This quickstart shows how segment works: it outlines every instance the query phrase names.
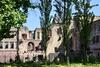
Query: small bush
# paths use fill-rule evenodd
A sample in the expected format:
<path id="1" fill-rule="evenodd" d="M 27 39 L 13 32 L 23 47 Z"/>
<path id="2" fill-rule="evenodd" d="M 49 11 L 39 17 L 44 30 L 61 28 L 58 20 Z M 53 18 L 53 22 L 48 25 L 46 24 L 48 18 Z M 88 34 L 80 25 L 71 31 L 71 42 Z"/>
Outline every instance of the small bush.
<path id="1" fill-rule="evenodd" d="M 89 63 L 96 63 L 96 61 L 97 61 L 95 56 L 91 55 L 89 57 Z"/>

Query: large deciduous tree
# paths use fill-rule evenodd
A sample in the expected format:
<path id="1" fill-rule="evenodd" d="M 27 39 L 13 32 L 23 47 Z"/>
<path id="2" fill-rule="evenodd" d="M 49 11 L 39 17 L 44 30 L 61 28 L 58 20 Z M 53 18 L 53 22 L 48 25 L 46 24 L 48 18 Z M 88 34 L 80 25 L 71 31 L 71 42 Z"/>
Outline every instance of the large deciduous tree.
<path id="1" fill-rule="evenodd" d="M 23 22 L 25 22 L 26 15 L 24 14 L 25 13 L 19 10 L 14 8 L 16 5 L 15 4 L 16 2 L 12 0 L 1 0 L 0 3 L 0 40 L 2 40 L 2 38 L 6 38 L 10 36 L 9 34 L 10 32 L 11 27 L 18 25 L 16 24 L 22 25 Z"/>
<path id="2" fill-rule="evenodd" d="M 41 12 L 40 22 L 42 30 L 42 45 L 45 52 L 45 56 L 46 54 L 46 50 L 47 42 L 49 38 L 48 35 L 49 37 L 49 33 L 50 27 L 49 29 L 51 22 L 50 24 L 51 20 L 51 16 L 50 15 L 52 7 L 52 0 L 40 0 L 39 6 L 40 14 Z M 46 55 L 45 58 L 46 60 Z"/>
<path id="3" fill-rule="evenodd" d="M 63 44 L 65 47 L 65 53 L 67 60 L 68 63 L 69 61 L 69 53 L 70 47 L 69 46 L 70 36 L 71 32 L 69 31 L 70 29 L 69 28 L 71 23 L 72 17 L 72 7 L 71 9 L 72 5 L 72 0 L 55 0 L 56 4 L 54 5 L 56 9 L 57 16 L 58 16 L 60 20 L 61 18 L 62 29 L 63 27 Z"/>
<path id="4" fill-rule="evenodd" d="M 0 3 L 0 40 L 4 39 L 2 38 L 7 38 L 11 37 L 10 32 L 11 27 L 16 27 L 17 29 L 17 33 L 16 31 L 17 35 L 17 54 L 18 56 L 19 47 L 18 49 L 19 43 L 19 28 L 23 25 L 21 24 L 25 23 L 27 15 L 28 7 L 32 7 L 30 1 L 31 0 L 1 0 Z M 17 59 L 18 61 L 18 58 Z"/>
<path id="5" fill-rule="evenodd" d="M 9 35 L 11 27 L 15 27 L 19 26 L 19 27 L 24 23 L 26 19 L 26 15 L 25 12 L 26 12 L 28 8 L 27 8 L 29 5 L 29 0 L 1 0 L 0 3 L 0 40 L 2 40 L 4 38 L 10 37 L 10 33 Z M 23 9 L 25 10 L 20 10 Z"/>
<path id="6" fill-rule="evenodd" d="M 73 1 L 75 5 L 75 9 L 76 11 L 74 19 L 76 27 L 77 27 L 79 34 L 80 43 L 80 47 L 82 59 L 84 63 L 87 61 L 87 57 L 89 45 L 90 40 L 91 26 L 93 22 L 94 16 L 93 12 L 90 11 L 93 6 L 94 6 L 96 5 L 91 5 L 90 2 L 90 0 L 73 0 Z"/>

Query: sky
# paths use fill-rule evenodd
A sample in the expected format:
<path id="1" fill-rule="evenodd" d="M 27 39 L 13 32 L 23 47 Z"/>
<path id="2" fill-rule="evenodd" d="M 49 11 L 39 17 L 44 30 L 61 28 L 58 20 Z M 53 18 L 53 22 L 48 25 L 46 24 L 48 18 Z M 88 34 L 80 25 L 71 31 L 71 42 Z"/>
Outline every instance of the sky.
<path id="1" fill-rule="evenodd" d="M 25 24 L 24 22 L 24 26 L 26 26 L 30 29 L 28 30 L 34 30 L 36 28 L 40 28 L 40 16 L 41 16 L 38 9 L 33 9 L 35 10 L 29 9 L 28 14 L 27 20 Z M 96 5 L 94 4 L 98 4 L 98 6 L 94 7 L 93 7 L 91 11 L 93 11 L 96 16 L 100 16 L 100 0 L 91 0 L 91 4 Z M 32 0 L 32 2 L 38 2 L 40 0 Z M 53 15 L 53 12 L 52 13 Z"/>

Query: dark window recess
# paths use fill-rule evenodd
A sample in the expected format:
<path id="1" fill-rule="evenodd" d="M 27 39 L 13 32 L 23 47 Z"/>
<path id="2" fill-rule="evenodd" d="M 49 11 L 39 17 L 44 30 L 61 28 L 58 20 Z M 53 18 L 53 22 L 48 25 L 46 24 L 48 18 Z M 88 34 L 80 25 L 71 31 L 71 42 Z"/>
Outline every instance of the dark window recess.
<path id="1" fill-rule="evenodd" d="M 98 54 L 97 52 L 98 56 L 100 56 L 99 52 Z"/>
<path id="2" fill-rule="evenodd" d="M 99 41 L 99 36 L 96 36 L 96 43 L 100 42 Z"/>
<path id="3" fill-rule="evenodd" d="M 0 45 L 0 49 L 4 48 L 3 47 L 2 42 Z"/>
<path id="4" fill-rule="evenodd" d="M 57 29 L 57 34 L 62 34 L 62 30 L 61 27 Z"/>
<path id="5" fill-rule="evenodd" d="M 31 34 L 33 35 L 33 39 L 35 39 L 35 34 Z"/>
<path id="6" fill-rule="evenodd" d="M 50 29 L 49 31 L 49 37 L 53 36 L 52 35 L 52 31 Z"/>
<path id="7" fill-rule="evenodd" d="M 61 37 L 59 37 L 58 41 L 62 40 L 61 39 Z"/>
<path id="8" fill-rule="evenodd" d="M 35 46 L 35 51 L 42 51 L 43 50 L 41 46 L 40 45 L 36 47 Z"/>
<path id="9" fill-rule="evenodd" d="M 93 38 L 92 41 L 93 39 L 93 44 L 95 44 L 95 37 L 93 37 Z"/>
<path id="10" fill-rule="evenodd" d="M 98 43 L 99 43 L 100 39 L 100 38 L 97 34 L 97 36 L 94 36 L 92 40 L 93 40 L 93 44 Z"/>
<path id="11" fill-rule="evenodd" d="M 98 25 L 98 31 L 100 31 L 100 25 Z"/>
<path id="12" fill-rule="evenodd" d="M 22 36 L 24 40 L 27 39 L 27 34 L 22 34 Z"/>
<path id="13" fill-rule="evenodd" d="M 58 48 L 56 46 L 55 48 L 55 52 L 58 52 Z"/>
<path id="14" fill-rule="evenodd" d="M 29 57 L 25 57 L 26 60 L 30 58 Z"/>
<path id="15" fill-rule="evenodd" d="M 8 44 L 6 44 L 5 47 L 6 50 L 8 48 Z"/>
<path id="16" fill-rule="evenodd" d="M 39 50 L 38 46 L 34 48 L 36 49 L 34 50 L 38 51 Z"/>
<path id="17" fill-rule="evenodd" d="M 43 59 L 43 55 L 38 55 L 39 62 L 40 61 L 44 60 Z"/>
<path id="18" fill-rule="evenodd" d="M 11 46 L 12 50 L 14 47 L 14 43 L 12 41 Z"/>

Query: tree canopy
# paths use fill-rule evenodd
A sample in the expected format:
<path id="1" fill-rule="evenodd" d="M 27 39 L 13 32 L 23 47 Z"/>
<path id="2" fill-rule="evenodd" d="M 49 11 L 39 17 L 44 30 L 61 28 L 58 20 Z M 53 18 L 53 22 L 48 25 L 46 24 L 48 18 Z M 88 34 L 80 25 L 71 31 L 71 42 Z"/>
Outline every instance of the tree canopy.
<path id="1" fill-rule="evenodd" d="M 25 22 L 27 15 L 26 11 L 27 13 L 28 9 L 29 5 L 30 7 L 30 1 L 28 0 L 1 0 L 0 3 L 0 39 L 1 41 L 3 37 L 4 38 L 10 37 L 10 33 L 9 35 L 11 27 L 18 27 L 23 26 L 21 25 Z"/>
<path id="2" fill-rule="evenodd" d="M 46 54 L 46 52 L 47 42 L 49 38 L 49 30 L 51 29 L 49 29 L 51 22 L 50 24 L 51 19 L 50 12 L 51 14 L 52 6 L 52 0 L 40 0 L 39 6 L 40 14 L 41 12 L 40 22 L 42 30 L 42 46 L 45 52 L 45 56 Z M 46 60 L 46 55 L 45 58 Z"/>

